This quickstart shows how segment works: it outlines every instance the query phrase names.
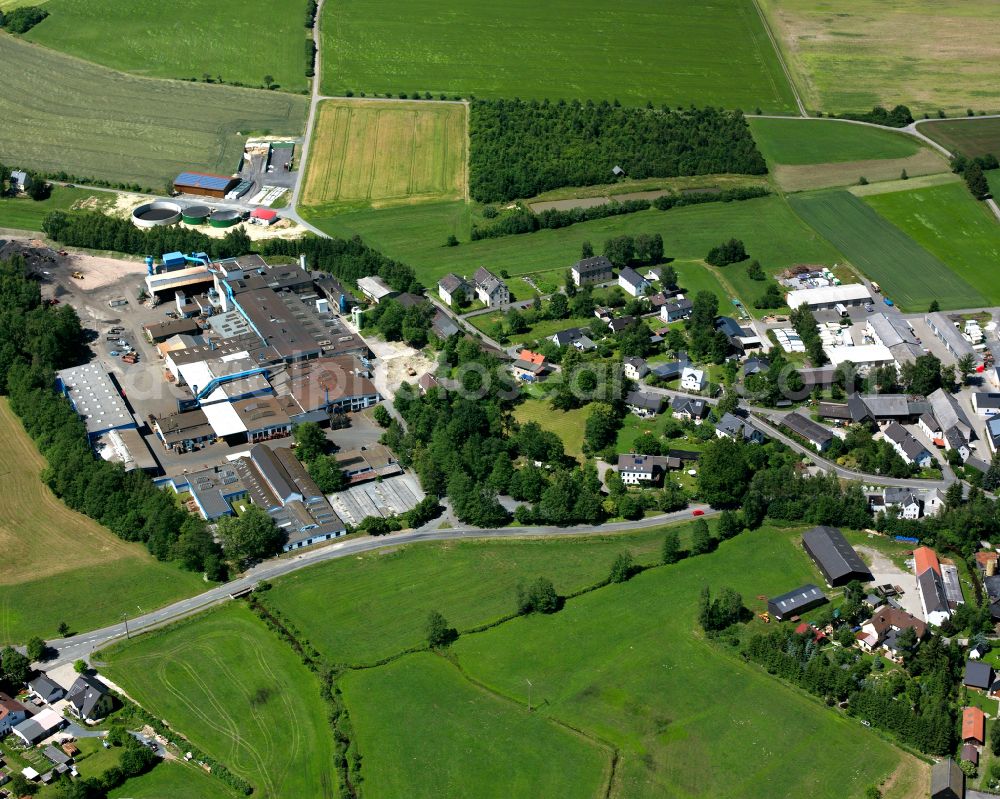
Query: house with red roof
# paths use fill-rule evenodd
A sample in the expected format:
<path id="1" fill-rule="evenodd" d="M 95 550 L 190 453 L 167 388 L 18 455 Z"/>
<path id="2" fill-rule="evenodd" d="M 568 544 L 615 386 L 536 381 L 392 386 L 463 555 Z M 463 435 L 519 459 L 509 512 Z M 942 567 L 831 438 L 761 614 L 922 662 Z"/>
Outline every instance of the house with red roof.
<path id="1" fill-rule="evenodd" d="M 974 707 L 967 707 L 963 709 L 962 726 L 962 743 L 982 745 L 985 743 L 985 714 L 980 708 Z"/>
<path id="2" fill-rule="evenodd" d="M 541 380 L 548 371 L 548 366 L 544 355 L 523 348 L 511 366 L 511 371 L 515 378 L 527 382 L 533 382 Z"/>

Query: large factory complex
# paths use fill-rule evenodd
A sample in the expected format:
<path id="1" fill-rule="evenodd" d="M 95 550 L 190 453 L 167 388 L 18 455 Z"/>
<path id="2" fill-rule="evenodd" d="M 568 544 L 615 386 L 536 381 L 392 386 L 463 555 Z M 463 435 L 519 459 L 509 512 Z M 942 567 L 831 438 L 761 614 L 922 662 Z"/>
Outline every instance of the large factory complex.
<path id="1" fill-rule="evenodd" d="M 105 457 L 151 473 L 160 484 L 190 494 L 191 508 L 210 520 L 234 511 L 233 501 L 246 499 L 265 508 L 288 533 L 288 550 L 343 534 L 346 526 L 289 448 L 272 442 L 289 437 L 295 424 L 310 421 L 327 425 L 333 416 L 372 407 L 383 398 L 373 383 L 370 347 L 343 320 L 354 299 L 329 275 L 315 280 L 303 262 L 270 266 L 258 254 L 214 262 L 205 253 L 168 253 L 157 259 L 147 258 L 146 307 L 164 310 L 169 318 L 136 327 L 157 359 L 142 373 L 162 383 L 139 390 L 101 360 L 58 372 L 58 386 L 83 419 L 94 447 Z M 398 464 L 375 443 L 363 452 L 341 452 L 337 456 L 352 484 L 401 472 Z M 109 347 L 118 347 L 117 337 L 125 335 L 117 327 L 108 334 Z M 131 381 L 140 372 L 126 373 Z"/>

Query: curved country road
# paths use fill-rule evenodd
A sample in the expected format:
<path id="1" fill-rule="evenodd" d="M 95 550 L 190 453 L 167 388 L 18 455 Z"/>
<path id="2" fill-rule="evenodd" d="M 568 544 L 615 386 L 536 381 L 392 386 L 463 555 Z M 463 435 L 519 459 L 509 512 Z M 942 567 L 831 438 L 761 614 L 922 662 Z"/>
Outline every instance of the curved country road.
<path id="1" fill-rule="evenodd" d="M 414 530 L 378 537 L 364 536 L 333 543 L 289 558 L 267 561 L 253 568 L 234 581 L 214 587 L 203 593 L 128 620 L 129 635 L 155 628 L 196 613 L 229 600 L 231 595 L 251 588 L 260 581 L 273 579 L 312 565 L 380 549 L 415 543 L 452 540 L 473 540 L 584 536 L 623 533 L 691 519 L 693 510 L 701 510 L 706 517 L 719 513 L 705 504 L 694 504 L 685 510 L 627 522 L 569 527 L 518 527 L 494 529 L 469 528 Z M 36 666 L 45 669 L 62 663 L 88 658 L 92 652 L 125 635 L 125 624 L 121 622 L 97 630 L 47 642 L 56 655 Z"/>

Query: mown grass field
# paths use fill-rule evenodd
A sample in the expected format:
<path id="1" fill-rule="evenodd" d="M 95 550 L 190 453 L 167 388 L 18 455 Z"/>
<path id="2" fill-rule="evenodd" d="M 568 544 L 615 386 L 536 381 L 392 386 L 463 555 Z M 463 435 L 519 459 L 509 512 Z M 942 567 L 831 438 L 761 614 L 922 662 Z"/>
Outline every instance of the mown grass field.
<path id="1" fill-rule="evenodd" d="M 434 798 L 448 796 L 504 799 L 515 796 L 603 798 L 611 767 L 611 750 L 560 726 L 520 705 L 473 686 L 446 658 L 422 652 L 373 670 L 348 673 L 340 685 L 352 714 L 352 722 L 363 757 L 364 785 L 371 795 L 386 799 Z"/>
<path id="2" fill-rule="evenodd" d="M 918 152 L 922 147 L 917 140 L 905 134 L 832 120 L 765 119 L 752 117 L 747 118 L 754 138 L 768 162 L 793 165 L 819 164 L 833 162 L 904 158 Z"/>
<path id="3" fill-rule="evenodd" d="M 137 605 L 147 611 L 207 588 L 200 576 L 155 561 L 141 544 L 126 543 L 92 520 L 67 508 L 39 479 L 45 463 L 5 399 L 0 399 L 0 547 L 11 565 L 0 573 L 0 644 L 24 642 L 32 635 L 55 637 L 58 624 L 64 620 L 75 630 L 82 631 L 117 622 L 123 612 L 133 613 Z"/>
<path id="4" fill-rule="evenodd" d="M 988 0 L 944 0 L 934 3 L 909 0 L 887 3 L 877 0 L 855 0 L 847 4 L 801 0 L 760 0 L 808 110 L 829 112 L 866 111 L 878 103 L 890 108 L 900 102 L 909 106 L 915 115 L 943 110 L 951 114 L 964 113 L 969 106 L 978 111 L 1000 110 L 1000 92 L 994 67 L 1000 48 L 995 32 L 1000 21 L 1000 6 Z"/>
<path id="5" fill-rule="evenodd" d="M 236 169 L 247 133 L 300 135 L 304 127 L 307 99 L 283 93 L 157 80 L 123 74 L 5 35 L 0 36 L 0 70 L 7 76 L 0 102 L 0 162 L 47 172 L 65 171 L 80 177 L 135 183 L 162 191 L 166 181 L 185 169 L 230 173 Z"/>
<path id="6" fill-rule="evenodd" d="M 878 214 L 872 207 L 846 191 L 831 191 L 812 194 L 793 195 L 789 199 L 790 204 L 805 221 L 822 234 L 868 277 L 880 283 L 884 294 L 905 310 L 924 311 L 933 299 L 937 299 L 942 308 L 967 308 L 988 304 L 982 293 L 933 254 L 922 247 L 903 231 Z"/>
<path id="7" fill-rule="evenodd" d="M 201 0 L 171 5 L 168 10 L 156 3 L 121 3 L 114 0 L 47 0 L 44 6 L 50 15 L 27 34 L 26 39 L 111 68 L 156 77 L 202 80 L 204 73 L 231 83 L 237 82 L 250 86 L 264 86 L 264 77 L 269 74 L 281 89 L 304 92 L 308 85 L 305 75 L 304 28 L 306 0 L 289 0 L 281 4 L 279 13 L 267 0 Z M 114 31 L 110 33 L 106 21 L 114 19 Z"/>
<path id="8" fill-rule="evenodd" d="M 254 795 L 276 799 L 292 796 L 331 797 L 340 795 L 333 763 L 333 742 L 325 704 L 321 701 L 319 680 L 303 666 L 293 651 L 273 634 L 244 605 L 230 604 L 179 624 L 103 650 L 99 657 L 110 665 L 101 668 L 143 706 L 254 785 Z"/>
<path id="9" fill-rule="evenodd" d="M 663 540 L 662 528 L 625 534 L 586 537 L 575 539 L 528 539 L 505 541 L 477 541 L 424 544 L 325 563 L 281 578 L 265 596 L 266 603 L 292 620 L 310 642 L 332 662 L 365 664 L 424 643 L 427 614 L 436 609 L 457 629 L 467 629 L 497 619 L 515 611 L 515 586 L 541 575 L 548 576 L 562 595 L 592 585 L 606 577 L 615 556 L 628 547 L 641 563 L 656 561 Z"/>
<path id="10" fill-rule="evenodd" d="M 975 119 L 966 117 L 952 120 L 931 121 L 918 124 L 919 131 L 953 152 L 959 152 L 970 157 L 980 156 L 988 154 L 1000 155 L 1000 118 Z"/>
<path id="11" fill-rule="evenodd" d="M 898 781 L 886 797 L 921 797 L 926 789 L 928 766 L 899 751 L 857 723 L 705 641 L 696 630 L 697 597 L 703 585 L 737 588 L 750 608 L 763 608 L 756 594 L 774 594 L 817 578 L 809 560 L 788 532 L 763 529 L 723 543 L 717 553 L 644 573 L 624 584 L 610 586 L 571 601 L 556 615 L 524 617 L 481 634 L 460 638 L 452 650 L 464 672 L 519 704 L 527 703 L 528 679 L 538 715 L 553 718 L 610 741 L 622 752 L 611 793 L 615 797 L 730 797 L 744 799 L 809 796 L 818 799 L 860 798 L 868 786 L 895 773 Z M 413 696 L 412 713 L 434 712 Z M 451 741 L 455 732 L 444 726 L 440 738 Z M 352 716 L 360 719 L 366 709 L 352 707 Z M 410 774 L 417 781 L 418 764 L 412 764 Z M 423 743 L 437 746 L 430 733 Z"/>
<path id="12" fill-rule="evenodd" d="M 1000 287 L 996 279 L 996 266 L 1000 259 L 1000 223 L 985 203 L 976 201 L 961 182 L 946 185 L 868 196 L 863 200 L 883 217 L 902 230 L 928 251 L 941 259 L 957 274 L 982 294 L 991 305 L 1000 302 Z"/>
<path id="13" fill-rule="evenodd" d="M 147 774 L 127 780 L 122 786 L 109 793 L 109 799 L 172 799 L 176 797 L 196 797 L 200 799 L 234 799 L 238 796 L 229 789 L 222 781 L 207 774 L 196 766 L 184 764 L 179 761 L 163 761 Z"/>
<path id="14" fill-rule="evenodd" d="M 83 188 L 68 188 L 60 186 L 54 186 L 50 197 L 46 200 L 37 202 L 25 197 L 18 198 L 4 197 L 0 198 L 0 228 L 9 228 L 33 231 L 41 231 L 41 224 L 47 214 L 56 210 L 68 210 L 77 202 L 93 197 L 98 199 L 111 198 L 116 195 L 93 191 Z"/>
<path id="15" fill-rule="evenodd" d="M 447 272 L 470 275 L 482 264 L 498 273 L 503 269 L 513 276 L 548 270 L 564 270 L 579 259 L 583 241 L 590 241 L 595 251 L 600 252 L 606 239 L 623 234 L 660 233 L 664 238 L 666 256 L 682 261 L 702 260 L 712 247 L 734 236 L 743 240 L 751 257 L 759 260 L 766 271 L 773 272 L 801 262 L 832 265 L 843 258 L 826 240 L 797 218 L 782 197 L 770 196 L 749 201 L 698 205 L 659 211 L 655 209 L 536 233 L 469 242 L 471 212 L 465 203 L 440 203 L 331 215 L 308 214 L 306 218 L 328 233 L 345 236 L 358 235 L 383 252 L 414 267 L 421 282 L 431 286 Z M 454 234 L 463 242 L 458 247 L 446 247 L 447 235 Z M 512 282 L 513 291 L 517 294 L 517 281 Z"/>
<path id="16" fill-rule="evenodd" d="M 302 200 L 302 204 L 316 206 L 346 204 L 382 205 L 423 200 L 460 200 L 465 198 L 467 184 L 466 107 L 451 103 L 393 103 L 359 100 L 321 102 L 310 149 Z"/>
<path id="17" fill-rule="evenodd" d="M 543 429 L 556 433 L 563 442 L 566 454 L 579 459 L 582 458 L 582 448 L 586 421 L 591 410 L 587 407 L 564 411 L 553 409 L 547 399 L 527 399 L 514 409 L 514 417 L 521 424 L 533 421 L 539 424 Z"/>
<path id="18" fill-rule="evenodd" d="M 378 0 L 344 0 L 324 6 L 322 25 L 322 91 L 326 94 L 424 92 L 497 97 L 588 99 L 618 99 L 625 104 L 711 105 L 783 112 L 794 111 L 794 99 L 761 20 L 751 0 L 728 0 L 695 6 L 683 0 L 631 0 L 611 6 L 592 0 L 569 4 L 513 0 L 507 3 L 418 0 L 393 6 L 390 14 Z"/>

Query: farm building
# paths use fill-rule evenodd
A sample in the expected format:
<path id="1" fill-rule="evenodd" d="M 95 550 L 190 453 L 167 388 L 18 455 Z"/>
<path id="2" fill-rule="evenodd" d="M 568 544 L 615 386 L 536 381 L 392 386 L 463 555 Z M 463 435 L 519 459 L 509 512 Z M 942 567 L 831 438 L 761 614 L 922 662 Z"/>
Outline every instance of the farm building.
<path id="1" fill-rule="evenodd" d="M 769 599 L 767 605 L 769 614 L 780 621 L 805 612 L 827 602 L 827 597 L 818 587 L 812 584 L 807 584 L 776 597 Z"/>
<path id="2" fill-rule="evenodd" d="M 832 310 L 839 304 L 846 306 L 857 306 L 871 302 L 872 298 L 868 289 L 863 284 L 845 284 L 847 285 L 800 289 L 791 291 L 787 294 L 786 304 L 793 309 L 805 304 L 810 310 Z"/>
<path id="3" fill-rule="evenodd" d="M 396 296 L 398 292 L 394 291 L 383 279 L 377 276 L 366 276 L 358 279 L 357 284 L 360 291 L 373 302 L 377 304 L 383 300 Z"/>
<path id="4" fill-rule="evenodd" d="M 190 194 L 214 197 L 221 199 L 240 181 L 236 178 L 206 173 L 190 172 L 183 172 L 176 177 L 173 182 L 174 190 L 183 194 Z"/>
<path id="5" fill-rule="evenodd" d="M 829 448 L 833 440 L 833 433 L 825 427 L 813 421 L 802 414 L 797 412 L 786 415 L 781 422 L 789 429 L 810 443 L 817 451 L 822 452 Z"/>
<path id="6" fill-rule="evenodd" d="M 852 346 L 843 346 L 839 345 L 823 347 L 832 365 L 838 366 L 848 361 L 857 368 L 860 374 L 866 374 L 871 368 L 896 363 L 896 358 L 888 347 L 877 343 Z"/>
<path id="7" fill-rule="evenodd" d="M 67 722 L 64 717 L 51 708 L 46 708 L 12 728 L 12 732 L 25 744 L 30 746 L 47 737 L 64 726 Z"/>
<path id="8" fill-rule="evenodd" d="M 831 586 L 843 585 L 855 579 L 865 582 L 871 581 L 873 577 L 867 566 L 843 535 L 840 530 L 829 526 L 820 525 L 803 534 L 802 541 L 805 550 L 812 558 Z"/>
<path id="9" fill-rule="evenodd" d="M 875 343 L 888 348 L 896 362 L 901 365 L 913 361 L 922 354 L 922 349 L 915 334 L 909 324 L 905 319 L 895 316 L 890 316 L 884 313 L 871 314 L 867 319 L 865 335 Z"/>
<path id="10" fill-rule="evenodd" d="M 278 215 L 276 211 L 270 209 L 260 208 L 255 208 L 250 215 L 250 223 L 265 226 L 269 226 L 275 223 L 278 219 Z"/>

